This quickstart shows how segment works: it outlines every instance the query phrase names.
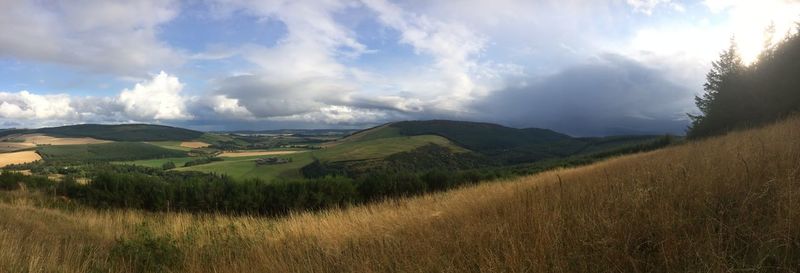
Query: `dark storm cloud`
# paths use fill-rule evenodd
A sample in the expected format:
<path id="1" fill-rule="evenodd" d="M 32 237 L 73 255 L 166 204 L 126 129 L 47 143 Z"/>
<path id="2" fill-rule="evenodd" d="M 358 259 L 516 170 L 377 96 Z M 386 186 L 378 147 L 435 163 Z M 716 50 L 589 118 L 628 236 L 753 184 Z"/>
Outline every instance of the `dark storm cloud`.
<path id="1" fill-rule="evenodd" d="M 537 79 L 530 79 L 524 84 L 491 93 L 488 97 L 473 105 L 481 118 L 518 127 L 542 127 L 578 136 L 621 134 L 666 133 L 682 134 L 688 124 L 685 113 L 693 110 L 693 90 L 669 81 L 663 72 L 618 55 L 603 55 L 588 63 L 571 67 L 553 75 Z"/>

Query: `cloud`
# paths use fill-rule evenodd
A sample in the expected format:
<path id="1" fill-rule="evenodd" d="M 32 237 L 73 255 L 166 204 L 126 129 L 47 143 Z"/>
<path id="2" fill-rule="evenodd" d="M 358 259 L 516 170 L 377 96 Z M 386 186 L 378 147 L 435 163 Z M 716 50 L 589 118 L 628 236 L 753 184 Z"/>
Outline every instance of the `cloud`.
<path id="1" fill-rule="evenodd" d="M 0 118 L 21 120 L 68 119 L 76 117 L 77 113 L 71 105 L 71 100 L 69 96 L 65 94 L 51 95 L 39 95 L 33 94 L 27 91 L 21 91 L 17 93 L 0 92 Z"/>
<path id="2" fill-rule="evenodd" d="M 26 126 L 41 126 L 77 123 L 138 122 L 156 122 L 193 119 L 192 114 L 188 111 L 190 98 L 184 97 L 181 93 L 183 85 L 178 78 L 162 72 L 151 79 L 137 84 L 131 89 L 123 89 L 118 96 L 110 97 L 73 96 L 66 94 L 42 95 L 24 91 L 14 93 L 6 92 L 0 92 L 0 120 Z M 227 105 L 223 103 L 220 108 L 235 112 L 237 109 L 226 109 Z"/>
<path id="3" fill-rule="evenodd" d="M 118 102 L 124 107 L 124 111 L 128 116 L 138 120 L 160 120 L 189 119 L 193 116 L 186 112 L 185 98 L 180 95 L 183 85 L 177 77 L 171 76 L 162 71 L 150 81 L 136 84 L 132 90 L 126 89 L 121 92 L 118 98 Z"/>
<path id="4" fill-rule="evenodd" d="M 214 95 L 237 100 L 237 105 L 243 107 L 257 119 L 269 119 L 313 115 L 317 121 L 322 117 L 335 117 L 324 110 L 342 107 L 352 110 L 372 113 L 376 111 L 395 112 L 387 115 L 412 112 L 447 113 L 460 113 L 470 109 L 464 107 L 467 103 L 499 86 L 502 76 L 511 65 L 478 61 L 487 41 L 464 25 L 454 22 L 445 22 L 428 16 L 418 15 L 386 1 L 249 1 L 215 0 L 213 8 L 218 18 L 241 14 L 256 16 L 261 20 L 279 20 L 286 26 L 286 34 L 274 46 L 246 45 L 236 51 L 245 59 L 257 66 L 244 75 L 236 75 L 215 81 L 212 85 Z M 397 35 L 392 42 L 411 46 L 415 53 L 431 60 L 412 68 L 404 68 L 404 72 L 379 70 L 353 65 L 353 61 L 365 54 L 381 54 L 358 41 L 356 33 L 340 22 L 339 14 L 347 12 L 359 13 L 367 11 L 383 27 L 396 31 Z"/>
<path id="5" fill-rule="evenodd" d="M 626 0 L 626 3 L 632 7 L 634 11 L 643 13 L 648 15 L 652 15 L 653 11 L 658 7 L 663 5 L 672 7 L 674 10 L 682 12 L 686 9 L 678 3 L 676 3 L 671 0 Z"/>
<path id="6" fill-rule="evenodd" d="M 739 0 L 706 0 L 702 2 L 714 13 L 723 15 L 726 21 L 725 28 L 719 29 L 724 33 L 735 36 L 742 58 L 747 62 L 754 61 L 763 47 L 765 29 L 772 23 L 775 28 L 775 34 L 773 42 L 780 40 L 786 33 L 796 30 L 800 12 L 800 1 L 792 0 L 763 0 L 759 1 Z"/>
<path id="7" fill-rule="evenodd" d="M 535 127 L 548 128 L 578 136 L 615 134 L 624 133 L 683 133 L 687 122 L 686 113 L 694 109 L 691 90 L 671 82 L 663 77 L 664 72 L 644 65 L 633 60 L 617 55 L 603 55 L 598 59 L 566 69 L 552 76 L 528 80 L 519 85 L 494 93 L 475 105 L 481 115 L 477 118 L 523 127 Z"/>
<path id="8" fill-rule="evenodd" d="M 244 75 L 236 75 L 217 80 L 212 84 L 213 95 L 222 99 L 217 99 L 216 112 L 230 112 L 230 107 L 224 107 L 219 103 L 226 103 L 241 114 L 247 112 L 253 118 L 261 119 L 294 116 L 317 112 L 324 107 L 340 103 L 353 92 L 357 91 L 357 85 L 352 82 L 353 75 L 357 70 L 342 64 L 342 60 L 355 58 L 366 52 L 366 47 L 357 41 L 353 33 L 338 23 L 334 16 L 337 12 L 350 8 L 352 3 L 344 1 L 245 1 L 217 0 L 213 2 L 217 17 L 224 18 L 237 14 L 245 14 L 258 17 L 262 20 L 280 20 L 286 27 L 286 34 L 273 47 L 251 44 L 243 46 L 237 52 L 247 61 L 253 64 L 257 67 Z"/>
<path id="9" fill-rule="evenodd" d="M 148 0 L 134 1 L 76 0 L 78 1 L 50 1 L 45 3 L 37 1 L 0 1 L 0 55 L 19 59 L 68 65 L 95 72 L 141 77 L 145 75 L 147 70 L 176 66 L 183 62 L 184 55 L 157 38 L 158 26 L 171 20 L 178 15 L 178 4 L 174 1 Z"/>
<path id="10" fill-rule="evenodd" d="M 427 54 L 433 57 L 433 64 L 440 78 L 441 84 L 437 98 L 434 98 L 439 106 L 452 111 L 457 111 L 462 106 L 460 102 L 474 98 L 476 92 L 486 91 L 476 84 L 472 73 L 479 65 L 476 59 L 477 55 L 483 51 L 486 43 L 485 38 L 474 33 L 465 26 L 454 23 L 447 23 L 428 17 L 407 12 L 396 5 L 384 0 L 364 0 L 365 5 L 377 13 L 379 19 L 383 24 L 400 32 L 400 42 L 412 45 L 418 54 Z"/>

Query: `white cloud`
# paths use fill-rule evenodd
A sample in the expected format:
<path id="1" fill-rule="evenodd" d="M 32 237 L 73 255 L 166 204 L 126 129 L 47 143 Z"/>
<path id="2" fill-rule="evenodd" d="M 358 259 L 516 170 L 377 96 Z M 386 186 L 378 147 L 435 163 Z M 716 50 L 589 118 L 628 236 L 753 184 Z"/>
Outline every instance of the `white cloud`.
<path id="1" fill-rule="evenodd" d="M 237 14 L 245 14 L 258 17 L 262 20 L 280 20 L 286 27 L 286 34 L 274 46 L 246 45 L 235 51 L 257 67 L 244 76 L 232 76 L 217 82 L 215 86 L 215 95 L 225 97 L 225 101 L 236 100 L 238 107 L 245 108 L 235 110 L 241 113 L 245 110 L 256 118 L 264 118 L 297 115 L 316 111 L 322 107 L 340 102 L 346 97 L 357 90 L 357 82 L 353 79 L 357 69 L 349 67 L 341 62 L 356 58 L 366 51 L 366 46 L 358 42 L 351 30 L 339 24 L 334 17 L 339 12 L 353 7 L 353 2 L 333 0 L 323 1 L 261 1 L 217 0 L 213 1 L 217 17 L 224 18 Z M 218 107 L 213 111 L 228 111 Z"/>
<path id="2" fill-rule="evenodd" d="M 338 105 L 331 105 L 320 108 L 319 110 L 307 113 L 294 115 L 268 118 L 269 120 L 278 121 L 291 121 L 312 123 L 333 124 L 366 124 L 386 121 L 390 114 L 384 111 L 369 109 L 361 109 L 348 106 Z"/>
<path id="3" fill-rule="evenodd" d="M 0 92 L 0 120 L 12 121 L 16 124 L 31 126 L 56 125 L 72 123 L 97 122 L 154 122 L 170 120 L 185 120 L 192 119 L 193 115 L 188 111 L 190 103 L 196 103 L 192 99 L 182 96 L 183 85 L 178 78 L 162 71 L 151 79 L 137 84 L 131 89 L 123 89 L 118 96 L 110 97 L 91 97 L 73 96 L 66 94 L 45 95 L 22 91 L 16 93 Z M 214 110 L 218 110 L 222 114 L 236 115 L 240 117 L 245 114 L 242 109 L 237 108 L 236 101 L 222 99 L 214 101 L 218 103 Z"/>
<path id="4" fill-rule="evenodd" d="M 384 0 L 364 0 L 365 5 L 376 12 L 380 21 L 385 25 L 398 30 L 401 34 L 400 42 L 411 45 L 418 54 L 426 54 L 432 57 L 438 84 L 434 85 L 431 89 L 418 90 L 417 92 L 437 95 L 431 102 L 441 108 L 451 111 L 460 112 L 463 108 L 463 103 L 485 93 L 488 89 L 476 81 L 473 72 L 478 69 L 480 65 L 476 59 L 486 46 L 486 39 L 470 30 L 466 26 L 455 23 L 447 23 L 425 16 L 407 12 L 396 5 Z"/>
<path id="5" fill-rule="evenodd" d="M 735 37 L 743 59 L 748 62 L 754 61 L 763 47 L 765 29 L 772 23 L 775 27 L 775 33 L 774 42 L 780 40 L 787 32 L 796 30 L 796 23 L 800 18 L 800 1 L 780 0 L 763 0 L 759 1 L 745 0 L 705 0 L 704 4 L 713 12 L 724 16 L 726 20 L 723 25 L 721 30 Z"/>
<path id="6" fill-rule="evenodd" d="M 211 106 L 212 110 L 216 113 L 222 116 L 230 118 L 247 119 L 254 117 L 245 107 L 241 106 L 238 99 L 232 99 L 221 95 L 217 95 L 212 97 Z"/>
<path id="7" fill-rule="evenodd" d="M 120 75 L 142 77 L 145 71 L 178 65 L 184 60 L 183 54 L 160 41 L 157 36 L 158 26 L 171 20 L 178 14 L 178 6 L 175 1 L 147 0 L 135 1 L 77 0 L 75 1 L 0 1 L 0 56 L 7 56 L 18 59 L 70 65 L 95 72 L 112 73 Z"/>
<path id="8" fill-rule="evenodd" d="M 162 71 L 150 81 L 136 84 L 132 90 L 126 89 L 121 92 L 118 98 L 119 103 L 124 106 L 124 110 L 127 115 L 137 119 L 146 120 L 162 120 L 189 119 L 193 116 L 186 112 L 185 98 L 180 95 L 183 85 L 177 77 L 171 76 Z"/>
<path id="9" fill-rule="evenodd" d="M 39 95 L 33 94 L 27 91 L 21 91 L 17 93 L 0 92 L 0 118 L 9 119 L 39 120 L 48 119 L 71 119 L 77 117 L 77 113 L 71 105 L 71 100 L 69 96 L 65 94 L 51 95 Z"/>
<path id="10" fill-rule="evenodd" d="M 684 6 L 671 0 L 625 0 L 625 2 L 632 7 L 634 11 L 643 13 L 649 15 L 653 15 L 653 11 L 660 6 L 669 6 L 674 10 L 679 12 L 683 12 L 687 9 Z"/>

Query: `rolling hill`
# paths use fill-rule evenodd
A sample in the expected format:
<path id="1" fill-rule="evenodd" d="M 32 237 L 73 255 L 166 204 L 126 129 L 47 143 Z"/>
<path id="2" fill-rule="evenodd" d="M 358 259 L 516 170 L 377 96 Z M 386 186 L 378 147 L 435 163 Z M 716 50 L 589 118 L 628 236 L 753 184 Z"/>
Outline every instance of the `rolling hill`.
<path id="1" fill-rule="evenodd" d="M 9 129 L 0 131 L 0 137 L 16 134 L 32 134 L 36 133 L 59 137 L 87 137 L 104 140 L 119 141 L 163 141 L 192 140 L 202 137 L 205 133 L 197 131 L 181 128 L 160 125 L 144 124 L 127 124 L 111 125 L 89 124 L 83 124 L 79 125 L 75 125 L 34 129 Z"/>
<path id="2" fill-rule="evenodd" d="M 430 120 L 428 121 L 406 121 L 391 123 L 387 126 L 397 129 L 398 134 L 407 136 L 426 135 L 438 135 L 449 139 L 457 144 L 473 151 L 484 152 L 521 147 L 539 143 L 552 143 L 573 140 L 570 136 L 550 130 L 537 128 L 521 129 L 511 128 L 496 124 L 475 122 L 440 120 Z"/>
<path id="3" fill-rule="evenodd" d="M 354 143 L 379 139 L 431 135 L 438 136 L 448 139 L 452 144 L 488 157 L 496 161 L 500 161 L 504 164 L 514 164 L 532 162 L 544 159 L 564 157 L 612 150 L 625 146 L 636 145 L 653 141 L 659 137 L 650 135 L 576 138 L 547 129 L 533 128 L 518 129 L 489 123 L 443 120 L 430 120 L 426 121 L 405 121 L 390 123 L 357 132 L 332 144 L 336 145 L 340 143 Z"/>
<path id="4" fill-rule="evenodd" d="M 45 161 L 61 163 L 80 164 L 90 162 L 101 162 L 163 158 L 183 157 L 187 156 L 187 152 L 164 148 L 154 145 L 138 142 L 112 142 L 108 143 L 55 146 L 40 146 L 37 151 Z"/>

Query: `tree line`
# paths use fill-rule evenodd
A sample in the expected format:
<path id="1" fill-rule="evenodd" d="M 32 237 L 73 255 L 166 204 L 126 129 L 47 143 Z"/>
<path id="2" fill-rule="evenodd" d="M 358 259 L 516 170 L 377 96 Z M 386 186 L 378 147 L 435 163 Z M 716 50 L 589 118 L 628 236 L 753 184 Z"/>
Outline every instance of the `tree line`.
<path id="1" fill-rule="evenodd" d="M 800 108 L 800 47 L 800 33 L 795 31 L 777 43 L 773 44 L 774 26 L 767 29 L 765 37 L 764 48 L 757 61 L 751 64 L 745 64 L 740 57 L 736 43 L 731 39 L 730 47 L 722 52 L 718 60 L 712 63 L 712 68 L 707 75 L 703 94 L 695 98 L 696 104 L 700 111 L 697 115 L 689 115 L 692 121 L 686 136 L 692 138 L 701 138 L 720 134 L 733 130 L 769 123 L 797 112 Z"/>

